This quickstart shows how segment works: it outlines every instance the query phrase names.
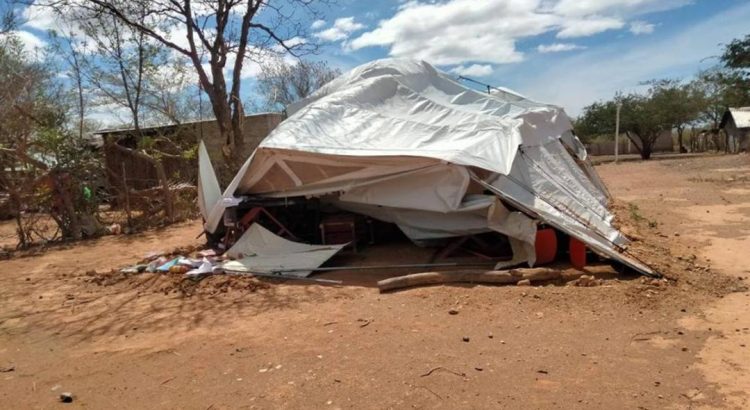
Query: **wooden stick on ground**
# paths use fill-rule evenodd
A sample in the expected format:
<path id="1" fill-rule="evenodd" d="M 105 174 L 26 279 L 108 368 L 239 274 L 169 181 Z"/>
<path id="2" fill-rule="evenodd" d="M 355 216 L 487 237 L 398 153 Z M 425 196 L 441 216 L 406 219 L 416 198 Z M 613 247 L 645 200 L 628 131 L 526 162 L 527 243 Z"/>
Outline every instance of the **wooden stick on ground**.
<path id="1" fill-rule="evenodd" d="M 500 284 L 514 284 L 522 280 L 529 280 L 530 282 L 557 279 L 561 277 L 562 273 L 558 270 L 547 268 L 530 268 L 526 269 L 516 269 L 496 271 L 470 270 L 465 270 L 441 272 L 425 272 L 396 277 L 378 281 L 378 287 L 381 292 L 410 287 L 450 283 L 477 283 Z"/>

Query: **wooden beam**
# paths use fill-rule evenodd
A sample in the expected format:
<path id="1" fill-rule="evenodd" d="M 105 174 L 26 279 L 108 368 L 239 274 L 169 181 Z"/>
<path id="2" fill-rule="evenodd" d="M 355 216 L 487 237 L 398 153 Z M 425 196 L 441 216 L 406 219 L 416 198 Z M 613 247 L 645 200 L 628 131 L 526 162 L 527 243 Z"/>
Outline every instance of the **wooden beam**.
<path id="1" fill-rule="evenodd" d="M 547 268 L 531 268 L 527 269 L 516 269 L 495 271 L 473 270 L 462 270 L 443 272 L 426 272 L 406 275 L 382 280 L 377 282 L 380 292 L 385 292 L 393 290 L 411 287 L 450 283 L 476 283 L 499 284 L 514 284 L 522 280 L 528 280 L 532 282 L 558 279 L 562 277 L 562 272 L 558 270 Z"/>

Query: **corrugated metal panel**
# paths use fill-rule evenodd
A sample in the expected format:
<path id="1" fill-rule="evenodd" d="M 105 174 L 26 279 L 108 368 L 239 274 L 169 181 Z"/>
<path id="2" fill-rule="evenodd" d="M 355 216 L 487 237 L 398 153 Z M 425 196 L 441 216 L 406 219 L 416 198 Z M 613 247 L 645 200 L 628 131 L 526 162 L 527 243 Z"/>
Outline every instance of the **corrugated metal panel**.
<path id="1" fill-rule="evenodd" d="M 731 113 L 737 128 L 750 128 L 750 107 L 743 107 L 741 108 L 730 108 L 729 110 Z"/>

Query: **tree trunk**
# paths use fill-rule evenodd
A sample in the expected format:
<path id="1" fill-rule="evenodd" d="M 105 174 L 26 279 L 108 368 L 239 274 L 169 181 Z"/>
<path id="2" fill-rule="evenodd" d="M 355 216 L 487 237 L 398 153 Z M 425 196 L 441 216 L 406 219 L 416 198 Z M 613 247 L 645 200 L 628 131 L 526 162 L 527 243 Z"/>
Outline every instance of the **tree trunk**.
<path id="1" fill-rule="evenodd" d="M 644 146 L 640 153 L 643 160 L 649 160 L 651 157 L 652 153 L 652 149 L 651 145 L 644 145 Z"/>
<path id="2" fill-rule="evenodd" d="M 60 215 L 62 222 L 61 229 L 63 229 L 63 237 L 79 240 L 82 238 L 82 233 L 81 224 L 73 202 L 69 188 L 70 188 L 65 178 L 58 175 L 50 175 L 52 178 L 52 182 L 55 186 L 56 194 L 59 196 L 62 207 L 59 211 L 64 214 Z"/>
<path id="3" fill-rule="evenodd" d="M 683 142 L 683 135 L 684 129 L 680 127 L 677 127 L 678 141 L 678 149 L 679 153 L 687 153 L 687 149 L 684 147 Z"/>
<path id="4" fill-rule="evenodd" d="M 156 170 L 157 176 L 161 185 L 162 190 L 164 199 L 164 207 L 165 213 L 169 223 L 174 222 L 175 218 L 174 203 L 171 191 L 170 190 L 168 181 L 164 167 L 160 160 L 153 159 L 153 164 Z"/>

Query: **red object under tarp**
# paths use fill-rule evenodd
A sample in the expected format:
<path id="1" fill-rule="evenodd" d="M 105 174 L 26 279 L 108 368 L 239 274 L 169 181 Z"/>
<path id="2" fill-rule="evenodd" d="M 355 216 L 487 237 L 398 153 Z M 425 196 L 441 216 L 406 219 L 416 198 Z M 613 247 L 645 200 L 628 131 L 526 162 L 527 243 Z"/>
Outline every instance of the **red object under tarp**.
<path id="1" fill-rule="evenodd" d="M 586 244 L 577 239 L 572 237 L 569 240 L 569 254 L 571 265 L 577 269 L 583 270 L 586 264 L 587 259 L 586 254 Z"/>
<path id="2" fill-rule="evenodd" d="M 546 228 L 537 230 L 535 245 L 536 260 L 535 265 L 541 265 L 554 262 L 557 252 L 557 239 L 555 230 L 550 228 Z"/>

